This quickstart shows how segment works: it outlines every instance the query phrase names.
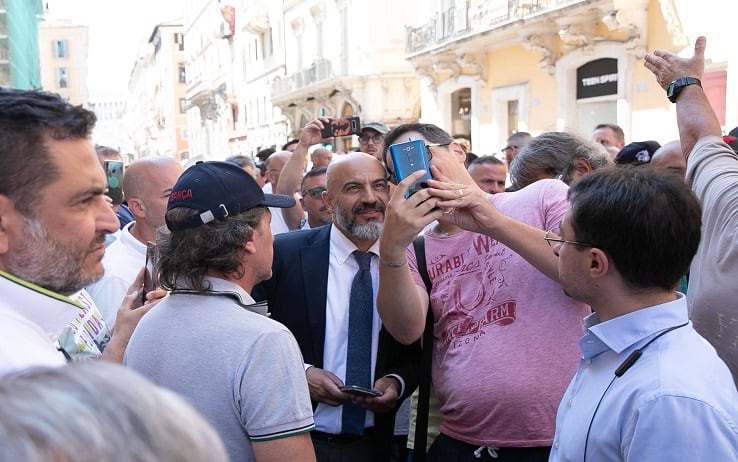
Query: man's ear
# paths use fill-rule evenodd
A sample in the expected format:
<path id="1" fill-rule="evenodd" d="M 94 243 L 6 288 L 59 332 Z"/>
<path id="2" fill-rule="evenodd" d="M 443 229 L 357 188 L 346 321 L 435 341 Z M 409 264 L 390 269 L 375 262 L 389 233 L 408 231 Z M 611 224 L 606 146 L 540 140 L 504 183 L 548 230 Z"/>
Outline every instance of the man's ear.
<path id="1" fill-rule="evenodd" d="M 130 212 L 136 217 L 142 217 L 146 216 L 146 207 L 142 200 L 138 198 L 130 198 L 127 202 Z"/>
<path id="2" fill-rule="evenodd" d="M 602 250 L 594 247 L 588 249 L 590 261 L 590 269 L 589 267 L 590 276 L 594 279 L 604 278 L 610 272 L 610 263 L 607 254 Z"/>
<path id="3" fill-rule="evenodd" d="M 256 247 L 255 242 L 252 234 L 252 237 L 243 244 L 244 252 L 247 254 L 253 255 L 256 251 Z"/>
<path id="4" fill-rule="evenodd" d="M 10 233 L 13 228 L 17 228 L 19 224 L 21 230 L 23 217 L 15 207 L 14 203 L 11 199 L 4 195 L 0 194 L 0 255 L 3 255 L 9 252 L 10 246 Z"/>
<path id="5" fill-rule="evenodd" d="M 467 156 L 460 144 L 454 141 L 455 142 L 453 142 L 449 144 L 449 148 L 451 151 L 457 158 L 461 163 L 465 162 Z"/>
<path id="6" fill-rule="evenodd" d="M 324 191 L 321 197 L 323 201 L 326 206 L 326 208 L 330 213 L 334 213 L 334 198 L 327 192 L 329 191 Z"/>
<path id="7" fill-rule="evenodd" d="M 582 176 L 593 171 L 591 164 L 588 159 L 582 157 L 578 157 L 576 163 L 575 170 L 578 174 L 578 178 Z"/>

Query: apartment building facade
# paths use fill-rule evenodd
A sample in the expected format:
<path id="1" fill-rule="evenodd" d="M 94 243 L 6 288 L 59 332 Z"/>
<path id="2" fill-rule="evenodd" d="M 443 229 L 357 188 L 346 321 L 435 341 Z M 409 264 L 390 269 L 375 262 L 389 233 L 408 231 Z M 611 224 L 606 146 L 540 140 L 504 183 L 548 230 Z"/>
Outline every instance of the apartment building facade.
<path id="1" fill-rule="evenodd" d="M 435 0 L 426 21 L 407 28 L 407 58 L 423 81 L 421 101 L 423 120 L 445 127 L 455 135 L 471 139 L 473 152 L 480 154 L 497 154 L 511 132 L 528 131 L 535 135 L 550 130 L 575 131 L 589 137 L 595 125 L 605 122 L 616 123 L 624 128 L 628 141 L 651 139 L 667 141 L 678 137 L 671 106 L 649 71 L 644 68 L 642 59 L 646 52 L 658 48 L 679 51 L 692 45 L 684 30 L 678 0 Z M 735 94 L 726 100 L 729 62 L 709 62 L 703 85 L 724 125 L 735 124 L 738 114 L 726 114 L 726 107 L 738 107 Z"/>
<path id="2" fill-rule="evenodd" d="M 181 21 L 173 21 L 155 26 L 147 43 L 141 47 L 129 80 L 129 91 L 124 120 L 127 132 L 131 134 L 123 151 L 133 153 L 136 158 L 155 155 L 172 157 L 184 163 L 189 159 L 189 149 L 187 115 L 186 61 L 183 30 Z"/>
<path id="3" fill-rule="evenodd" d="M 77 24 L 71 20 L 55 18 L 47 15 L 38 30 L 39 55 L 42 88 L 46 91 L 57 93 L 73 104 L 87 106 L 89 101 L 88 84 L 88 59 L 89 31 L 87 26 Z"/>

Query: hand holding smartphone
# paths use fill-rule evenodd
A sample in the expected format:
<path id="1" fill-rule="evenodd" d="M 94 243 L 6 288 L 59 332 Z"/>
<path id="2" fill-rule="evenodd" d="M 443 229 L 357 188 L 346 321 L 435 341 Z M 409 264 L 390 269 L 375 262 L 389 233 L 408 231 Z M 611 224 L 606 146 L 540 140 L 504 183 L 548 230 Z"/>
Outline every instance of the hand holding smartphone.
<path id="1" fill-rule="evenodd" d="M 144 283 L 142 293 L 142 303 L 146 304 L 146 294 L 154 290 L 158 285 L 158 259 L 159 255 L 158 251 L 158 247 L 155 242 L 147 241 L 147 247 L 144 276 Z"/>
<path id="2" fill-rule="evenodd" d="M 432 179 L 430 172 L 430 164 L 424 140 L 413 140 L 405 142 L 391 145 L 389 148 L 390 155 L 398 182 L 403 180 L 416 171 L 421 170 L 425 170 L 425 175 L 413 183 L 408 190 L 404 198 L 406 198 L 423 188 L 427 187 L 427 180 Z"/>
<path id="3" fill-rule="evenodd" d="M 360 132 L 360 118 L 356 115 L 351 117 L 347 117 L 335 119 L 331 119 L 329 123 L 324 125 L 324 127 L 321 131 L 321 136 L 325 138 L 347 136 L 357 134 Z"/>
<path id="4" fill-rule="evenodd" d="M 342 392 L 352 394 L 359 396 L 370 397 L 375 397 L 382 396 L 381 392 L 368 388 L 356 385 L 348 385 L 339 387 Z"/>

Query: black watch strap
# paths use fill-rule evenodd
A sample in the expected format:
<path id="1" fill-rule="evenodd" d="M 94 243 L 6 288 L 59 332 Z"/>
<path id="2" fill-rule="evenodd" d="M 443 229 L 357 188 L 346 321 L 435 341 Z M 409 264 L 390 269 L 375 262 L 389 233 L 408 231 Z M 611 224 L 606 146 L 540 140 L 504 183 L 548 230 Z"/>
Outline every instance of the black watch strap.
<path id="1" fill-rule="evenodd" d="M 701 82 L 699 79 L 692 77 L 682 77 L 671 82 L 667 89 L 667 97 L 672 103 L 676 103 L 677 98 L 684 87 L 695 84 L 701 87 Z"/>

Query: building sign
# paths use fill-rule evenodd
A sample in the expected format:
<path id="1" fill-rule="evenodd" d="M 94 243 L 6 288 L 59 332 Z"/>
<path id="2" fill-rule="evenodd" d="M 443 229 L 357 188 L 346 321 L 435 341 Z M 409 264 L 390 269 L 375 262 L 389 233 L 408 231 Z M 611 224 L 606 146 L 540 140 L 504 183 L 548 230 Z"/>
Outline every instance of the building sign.
<path id="1" fill-rule="evenodd" d="M 577 99 L 581 99 L 602 96 L 613 95 L 617 94 L 618 73 L 617 64 L 617 59 L 609 58 L 603 58 L 597 60 L 591 61 L 581 66 L 577 70 Z"/>

